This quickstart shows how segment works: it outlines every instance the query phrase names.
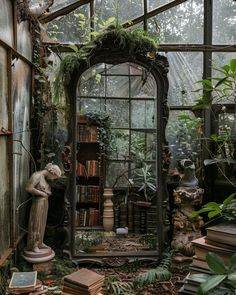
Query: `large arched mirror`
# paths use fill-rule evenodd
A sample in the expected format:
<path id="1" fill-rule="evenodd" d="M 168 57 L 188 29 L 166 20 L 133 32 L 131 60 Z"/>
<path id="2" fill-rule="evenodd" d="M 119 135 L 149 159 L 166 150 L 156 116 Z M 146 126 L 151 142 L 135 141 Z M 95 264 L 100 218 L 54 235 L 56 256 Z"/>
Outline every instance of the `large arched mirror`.
<path id="1" fill-rule="evenodd" d="M 168 200 L 165 181 L 165 176 L 168 166 L 168 149 L 165 139 L 165 128 L 168 114 L 167 109 L 167 98 L 168 82 L 166 77 L 168 64 L 164 57 L 156 54 L 150 58 L 148 54 L 132 54 L 126 49 L 94 48 L 88 62 L 83 62 L 75 69 L 67 86 L 67 93 L 70 105 L 69 136 L 67 145 L 71 146 L 72 154 L 72 168 L 65 197 L 69 200 L 69 229 L 70 233 L 69 248 L 72 257 L 82 262 L 95 261 L 110 263 L 118 257 L 125 260 L 144 259 L 158 259 L 160 253 L 168 242 Z M 105 208 L 103 194 L 105 188 L 111 188 L 113 193 L 111 199 L 113 203 L 109 208 L 113 215 L 114 222 L 110 230 L 106 230 L 104 226 L 104 213 Z"/>

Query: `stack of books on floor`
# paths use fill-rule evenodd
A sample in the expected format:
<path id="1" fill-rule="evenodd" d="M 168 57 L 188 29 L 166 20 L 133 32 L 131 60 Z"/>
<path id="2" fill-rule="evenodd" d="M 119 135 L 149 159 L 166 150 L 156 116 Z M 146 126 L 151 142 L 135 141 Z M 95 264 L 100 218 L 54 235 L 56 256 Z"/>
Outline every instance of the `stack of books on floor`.
<path id="1" fill-rule="evenodd" d="M 82 268 L 77 271 L 73 273 L 68 275 L 63 278 L 62 295 L 85 295 L 89 294 L 94 295 L 101 295 L 102 293 L 102 287 L 104 283 L 105 277 L 102 275 L 100 275 L 95 272 L 85 268 Z"/>
<path id="2" fill-rule="evenodd" d="M 206 259 L 206 256 L 208 252 L 214 253 L 223 259 L 224 263 L 227 265 L 231 256 L 236 252 L 236 222 L 228 222 L 206 228 L 206 236 L 193 240 L 192 243 L 195 249 L 195 254 L 193 257 L 193 262 L 190 268 L 190 273 L 185 279 L 184 284 L 180 291 L 185 294 L 195 294 L 198 288 L 201 283 L 200 281 L 194 281 L 190 274 L 210 274 L 212 273 L 208 266 Z"/>
<path id="3" fill-rule="evenodd" d="M 48 288 L 47 287 L 42 285 L 42 282 L 37 279 L 37 271 L 34 271 L 30 272 L 15 272 L 13 273 L 8 287 L 7 290 L 9 294 L 20 294 L 35 295 L 46 294 L 48 290 Z"/>

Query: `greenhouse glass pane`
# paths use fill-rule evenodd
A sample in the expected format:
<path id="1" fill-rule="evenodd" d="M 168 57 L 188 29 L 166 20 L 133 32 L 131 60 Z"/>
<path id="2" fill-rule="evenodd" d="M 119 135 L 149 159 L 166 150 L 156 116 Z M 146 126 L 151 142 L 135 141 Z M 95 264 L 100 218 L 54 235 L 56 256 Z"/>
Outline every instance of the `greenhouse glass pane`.
<path id="1" fill-rule="evenodd" d="M 106 177 L 106 186 L 109 187 L 126 187 L 129 185 L 128 178 L 128 164 L 123 162 L 121 163 L 109 161 L 107 164 Z"/>
<path id="2" fill-rule="evenodd" d="M 149 161 L 151 160 L 155 160 L 156 156 L 156 137 L 154 133 L 148 133 L 140 131 L 131 131 L 131 151 L 133 154 L 137 154 L 141 156 L 143 155 L 144 159 Z"/>
<path id="3" fill-rule="evenodd" d="M 129 102 L 128 100 L 108 99 L 106 102 L 106 111 L 108 114 L 112 121 L 113 126 L 116 128 L 125 128 L 129 127 Z"/>
<path id="4" fill-rule="evenodd" d="M 0 237 L 1 235 L 0 244 L 0 255 L 2 255 L 10 246 L 10 227 L 12 223 L 10 212 L 10 199 L 11 201 L 9 182 L 9 168 L 8 145 L 8 141 L 7 137 L 1 136 L 0 139 L 0 151 L 1 149 L 0 158 L 1 163 L 0 168 L 0 176 L 1 174 L 0 181 L 1 192 L 0 195 L 0 212 L 1 210 L 0 219 Z M 11 179 L 11 183 L 12 185 L 12 181 Z"/>
<path id="5" fill-rule="evenodd" d="M 113 129 L 114 142 L 113 147 L 112 154 L 108 157 L 112 159 L 117 159 L 124 160 L 128 159 L 129 155 L 129 130 Z"/>
<path id="6" fill-rule="evenodd" d="M 87 113 L 88 112 L 104 112 L 105 110 L 105 102 L 104 100 L 99 98 L 97 99 L 93 98 L 89 99 L 81 99 L 83 98 L 79 99 L 77 105 L 78 109 L 77 111 L 82 113 L 83 114 Z"/>
<path id="7" fill-rule="evenodd" d="M 143 0 L 132 0 L 126 1 L 122 0 L 116 1 L 118 0 L 95 0 L 95 16 L 98 17 L 98 24 L 105 21 L 111 17 L 117 17 L 119 22 L 126 22 L 135 18 L 143 14 Z"/>
<path id="8" fill-rule="evenodd" d="M 127 63 L 122 63 L 124 64 L 113 65 L 107 64 L 107 75 L 128 75 L 129 73 L 129 64 Z"/>
<path id="9" fill-rule="evenodd" d="M 220 72 L 215 69 L 216 68 L 222 67 L 230 64 L 230 60 L 232 59 L 236 59 L 236 53 L 234 52 L 227 52 L 222 53 L 218 52 L 214 52 L 212 56 L 212 67 L 213 65 L 212 72 L 212 76 L 215 77 L 220 77 L 224 76 L 223 73 Z M 222 84 L 220 87 L 228 88 L 225 93 L 227 96 L 223 98 L 218 99 L 217 100 L 217 95 L 215 99 L 213 99 L 213 103 L 235 103 L 235 91 L 232 87 L 231 89 Z M 215 85 L 217 82 L 218 81 L 214 81 Z"/>
<path id="10" fill-rule="evenodd" d="M 132 77 L 130 78 L 131 84 L 131 97 L 134 98 L 155 98 L 157 94 L 156 83 L 155 79 L 154 78 L 151 74 L 144 71 L 144 75 L 141 77 Z"/>
<path id="11" fill-rule="evenodd" d="M 109 97 L 124 97 L 128 98 L 129 96 L 129 77 L 125 76 L 109 76 L 107 77 L 106 96 Z"/>
<path id="12" fill-rule="evenodd" d="M 33 51 L 32 47 L 32 43 L 31 34 L 29 30 L 29 22 L 27 21 L 23 21 L 19 23 L 17 21 L 17 50 L 24 56 L 31 61 L 32 59 L 32 51 Z"/>
<path id="13" fill-rule="evenodd" d="M 79 81 L 78 87 L 79 91 L 79 95 L 84 96 L 105 96 L 105 78 L 103 75 L 105 71 L 105 65 L 103 64 L 99 64 L 93 67 L 92 67 L 85 72 L 81 77 Z"/>
<path id="14" fill-rule="evenodd" d="M 72 12 L 62 17 L 60 17 L 48 23 L 47 28 L 47 33 L 50 38 L 54 41 L 62 43 L 77 43 L 75 44 L 86 42 L 90 40 L 90 30 L 89 9 L 89 5 L 85 5 L 80 7 Z"/>
<path id="15" fill-rule="evenodd" d="M 215 0 L 213 2 L 213 44 L 235 44 L 236 40 L 236 3 L 235 1 Z"/>
<path id="16" fill-rule="evenodd" d="M 155 106 L 154 101 L 132 101 L 131 104 L 131 128 L 154 128 L 155 124 L 155 115 L 154 110 L 155 112 Z"/>
<path id="17" fill-rule="evenodd" d="M 195 117 L 191 111 L 170 111 L 168 122 L 166 130 L 166 137 L 172 156 L 170 168 L 178 168 L 178 162 L 182 159 L 188 158 L 195 162 L 197 167 L 201 166 L 200 159 L 201 146 L 200 139 L 201 134 L 199 134 L 200 130 L 199 127 L 200 119 Z"/>
<path id="18" fill-rule="evenodd" d="M 200 93 L 191 92 L 199 87 L 194 83 L 202 79 L 203 65 L 202 66 L 203 57 L 202 53 L 196 52 L 169 52 L 166 54 L 169 64 L 169 71 L 168 75 L 169 83 L 168 100 L 168 104 L 172 106 L 180 106 L 193 105 L 195 104 L 195 100 L 199 98 Z"/>
<path id="19" fill-rule="evenodd" d="M 15 59 L 11 62 L 15 65 L 12 68 L 12 72 L 13 82 L 12 86 L 13 102 L 13 113 L 14 111 L 13 124 L 14 131 L 13 140 L 14 141 L 13 148 L 13 160 L 14 184 L 13 190 L 14 198 L 16 201 L 16 207 L 28 198 L 28 195 L 24 188 L 25 184 L 28 179 L 30 170 L 29 167 L 30 158 L 27 151 L 30 151 L 30 136 L 31 132 L 29 128 L 30 128 L 30 108 L 31 86 L 31 68 L 25 63 L 19 59 Z M 22 219 L 20 222 L 21 226 L 26 226 L 26 220 Z M 23 210 L 27 209 L 24 206 Z M 25 216 L 22 212 L 22 217 Z"/>
<path id="20" fill-rule="evenodd" d="M 150 11 L 162 6 L 168 3 L 173 2 L 173 0 L 149 0 L 147 1 L 148 5 L 148 11 Z"/>
<path id="21" fill-rule="evenodd" d="M 7 104 L 8 100 L 8 88 L 7 69 L 7 54 L 6 50 L 1 47 L 0 48 L 0 99 L 1 103 L 0 112 L 0 126 L 8 130 L 8 108 Z"/>
<path id="22" fill-rule="evenodd" d="M 11 46 L 13 46 L 13 24 L 12 9 L 12 5 L 11 1 L 7 0 L 0 0 L 1 7 L 0 12 L 0 39 L 5 42 Z"/>
<path id="23" fill-rule="evenodd" d="M 160 43 L 182 43 L 180 44 L 189 43 L 203 43 L 203 0 L 190 0 L 186 2 L 168 10 L 148 20 L 148 31 L 154 34 L 159 36 Z"/>

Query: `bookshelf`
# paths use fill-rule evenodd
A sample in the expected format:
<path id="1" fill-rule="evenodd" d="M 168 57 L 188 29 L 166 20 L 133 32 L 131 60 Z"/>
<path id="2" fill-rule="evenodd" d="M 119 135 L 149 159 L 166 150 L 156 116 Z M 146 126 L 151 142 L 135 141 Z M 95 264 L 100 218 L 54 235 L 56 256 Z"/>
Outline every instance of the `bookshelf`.
<path id="1" fill-rule="evenodd" d="M 98 141 L 99 131 L 98 127 L 95 122 L 92 121 L 84 115 L 79 115 L 77 122 L 77 132 L 76 136 L 77 144 L 76 167 L 76 227 L 85 229 L 101 227 L 102 195 L 104 163 L 104 157 Z"/>

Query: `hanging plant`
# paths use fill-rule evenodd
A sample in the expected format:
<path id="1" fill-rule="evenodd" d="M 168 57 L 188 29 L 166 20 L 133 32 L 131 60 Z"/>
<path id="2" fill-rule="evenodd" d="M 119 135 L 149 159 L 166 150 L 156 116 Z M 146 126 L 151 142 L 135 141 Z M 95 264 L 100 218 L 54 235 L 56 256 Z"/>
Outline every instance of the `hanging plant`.
<path id="1" fill-rule="evenodd" d="M 87 117 L 88 121 L 88 125 L 96 125 L 98 129 L 98 142 L 101 149 L 106 156 L 112 151 L 113 145 L 114 139 L 113 141 L 113 136 L 111 128 L 111 120 L 109 116 L 106 113 L 102 112 L 89 112 L 84 115 Z"/>

